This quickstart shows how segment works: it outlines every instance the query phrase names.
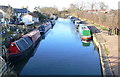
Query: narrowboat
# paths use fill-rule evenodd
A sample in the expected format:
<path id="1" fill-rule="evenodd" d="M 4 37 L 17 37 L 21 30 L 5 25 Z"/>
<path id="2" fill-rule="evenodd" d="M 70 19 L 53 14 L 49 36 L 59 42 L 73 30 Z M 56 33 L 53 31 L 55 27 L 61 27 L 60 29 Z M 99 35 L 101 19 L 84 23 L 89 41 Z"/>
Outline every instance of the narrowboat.
<path id="1" fill-rule="evenodd" d="M 56 19 L 52 18 L 50 20 L 52 27 L 55 25 L 55 20 Z"/>
<path id="2" fill-rule="evenodd" d="M 47 32 L 51 27 L 52 29 L 52 24 L 50 22 L 46 22 L 48 23 L 45 23 L 41 25 L 40 26 L 40 32 L 43 33 Z"/>
<path id="3" fill-rule="evenodd" d="M 76 20 L 75 23 L 76 27 L 77 26 L 82 22 L 80 20 Z"/>
<path id="4" fill-rule="evenodd" d="M 83 40 L 90 40 L 91 38 L 91 32 L 87 26 L 83 24 L 80 24 L 79 29 L 82 41 Z"/>
<path id="5" fill-rule="evenodd" d="M 33 30 L 33 31 L 26 34 L 21 37 L 23 38 L 19 38 L 21 39 L 15 41 L 11 43 L 9 48 L 8 49 L 7 57 L 8 61 L 15 61 L 16 59 L 24 57 L 28 55 L 35 46 L 39 43 L 40 37 L 41 36 L 39 30 L 37 29 L 35 30 Z"/>
<path id="6" fill-rule="evenodd" d="M 74 24 L 75 19 L 76 18 L 71 16 L 70 19 Z"/>

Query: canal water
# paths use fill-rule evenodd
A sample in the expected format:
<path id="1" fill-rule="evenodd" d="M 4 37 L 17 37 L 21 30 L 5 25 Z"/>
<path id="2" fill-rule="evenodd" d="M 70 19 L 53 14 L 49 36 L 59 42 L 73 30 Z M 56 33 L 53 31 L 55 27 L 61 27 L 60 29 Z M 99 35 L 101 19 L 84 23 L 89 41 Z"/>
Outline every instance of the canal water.
<path id="1" fill-rule="evenodd" d="M 55 26 L 47 32 L 44 38 L 43 38 L 35 49 L 33 53 L 28 59 L 24 60 L 23 60 L 19 62 L 14 66 L 14 70 L 17 74 L 22 75 L 101 75 L 101 71 L 99 55 L 98 52 L 94 46 L 94 45 L 92 42 L 92 41 L 85 43 L 81 41 L 80 37 L 79 32 L 75 27 L 75 26 L 69 19 L 65 19 L 59 18 L 56 22 Z"/>

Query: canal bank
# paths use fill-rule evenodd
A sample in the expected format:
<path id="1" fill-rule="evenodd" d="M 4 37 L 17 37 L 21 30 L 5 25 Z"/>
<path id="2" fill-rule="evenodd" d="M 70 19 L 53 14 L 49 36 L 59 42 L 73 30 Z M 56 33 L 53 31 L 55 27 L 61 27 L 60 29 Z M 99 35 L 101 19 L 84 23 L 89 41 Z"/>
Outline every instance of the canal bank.
<path id="1" fill-rule="evenodd" d="M 99 53 L 101 63 L 102 73 L 103 73 L 103 77 L 110 76 L 110 77 L 113 76 L 113 72 L 110 66 L 109 60 L 108 59 L 105 53 L 105 40 L 103 40 L 99 34 L 93 34 L 93 41 L 96 46 L 97 46 Z"/>
<path id="2" fill-rule="evenodd" d="M 109 69 L 112 69 L 109 71 L 112 71 L 112 75 L 116 77 L 120 76 L 119 75 L 119 73 L 118 72 L 120 67 L 119 66 L 119 61 L 120 57 L 118 55 L 118 36 L 113 34 L 112 35 L 108 35 L 108 31 L 102 29 L 98 27 L 93 25 L 94 24 L 90 24 L 88 23 L 87 25 L 91 30 L 93 34 L 93 36 L 97 39 L 98 43 L 102 46 L 103 51 L 100 52 L 103 52 L 105 55 L 107 60 L 109 64 L 108 63 Z M 98 45 L 97 47 L 100 49 Z M 104 56 L 104 55 L 100 55 L 103 56 Z M 86 20 L 85 22 L 87 22 Z"/>

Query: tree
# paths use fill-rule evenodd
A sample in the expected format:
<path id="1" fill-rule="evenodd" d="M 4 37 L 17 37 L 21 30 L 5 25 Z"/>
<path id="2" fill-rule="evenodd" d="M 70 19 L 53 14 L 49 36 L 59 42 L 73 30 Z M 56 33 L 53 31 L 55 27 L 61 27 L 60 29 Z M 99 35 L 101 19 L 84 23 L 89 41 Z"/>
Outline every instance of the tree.
<path id="1" fill-rule="evenodd" d="M 39 11 L 35 11 L 32 13 L 34 13 L 38 16 L 40 21 L 41 21 L 47 18 L 43 13 L 42 15 Z"/>
<path id="2" fill-rule="evenodd" d="M 37 6 L 33 9 L 36 11 L 39 11 L 40 7 L 41 6 Z"/>
<path id="3" fill-rule="evenodd" d="M 77 4 L 70 4 L 70 9 L 74 11 L 74 10 L 78 10 L 79 8 Z"/>
<path id="4" fill-rule="evenodd" d="M 39 9 L 40 12 L 50 15 L 54 14 L 58 14 L 58 9 L 53 7 L 43 7 Z"/>
<path id="5" fill-rule="evenodd" d="M 102 2 L 99 2 L 99 8 L 102 9 L 107 9 L 108 6 L 104 4 L 106 3 Z"/>
<path id="6" fill-rule="evenodd" d="M 78 4 L 70 4 L 69 10 L 68 8 L 67 11 L 72 14 L 74 13 L 78 13 L 76 12 L 80 9 L 79 8 Z"/>
<path id="7" fill-rule="evenodd" d="M 89 6 L 86 7 L 91 7 L 88 9 L 93 10 L 96 8 L 96 2 L 88 2 Z"/>
<path id="8" fill-rule="evenodd" d="M 84 10 L 85 8 L 85 3 L 81 2 L 82 3 L 78 3 L 78 6 L 80 10 Z"/>
<path id="9" fill-rule="evenodd" d="M 13 9 L 9 4 L 8 7 L 6 10 L 7 16 L 6 14 L 7 18 L 11 19 L 10 18 L 12 17 L 13 13 Z"/>

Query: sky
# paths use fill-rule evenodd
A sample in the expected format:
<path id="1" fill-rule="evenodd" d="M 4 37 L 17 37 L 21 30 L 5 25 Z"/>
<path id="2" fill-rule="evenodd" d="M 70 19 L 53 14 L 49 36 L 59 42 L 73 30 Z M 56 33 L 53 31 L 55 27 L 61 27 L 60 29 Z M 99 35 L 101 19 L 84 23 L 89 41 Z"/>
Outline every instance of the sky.
<path id="1" fill-rule="evenodd" d="M 0 5 L 8 5 L 8 4 L 14 8 L 21 8 L 23 6 L 28 6 L 28 9 L 31 11 L 33 11 L 35 6 L 45 7 L 44 6 L 50 7 L 54 7 L 54 6 L 58 8 L 60 11 L 63 7 L 68 8 L 70 7 L 68 6 L 72 3 L 77 3 L 86 2 L 84 3 L 89 2 L 101 2 L 101 1 L 108 5 L 110 9 L 118 9 L 118 4 L 119 0 L 0 0 Z"/>

